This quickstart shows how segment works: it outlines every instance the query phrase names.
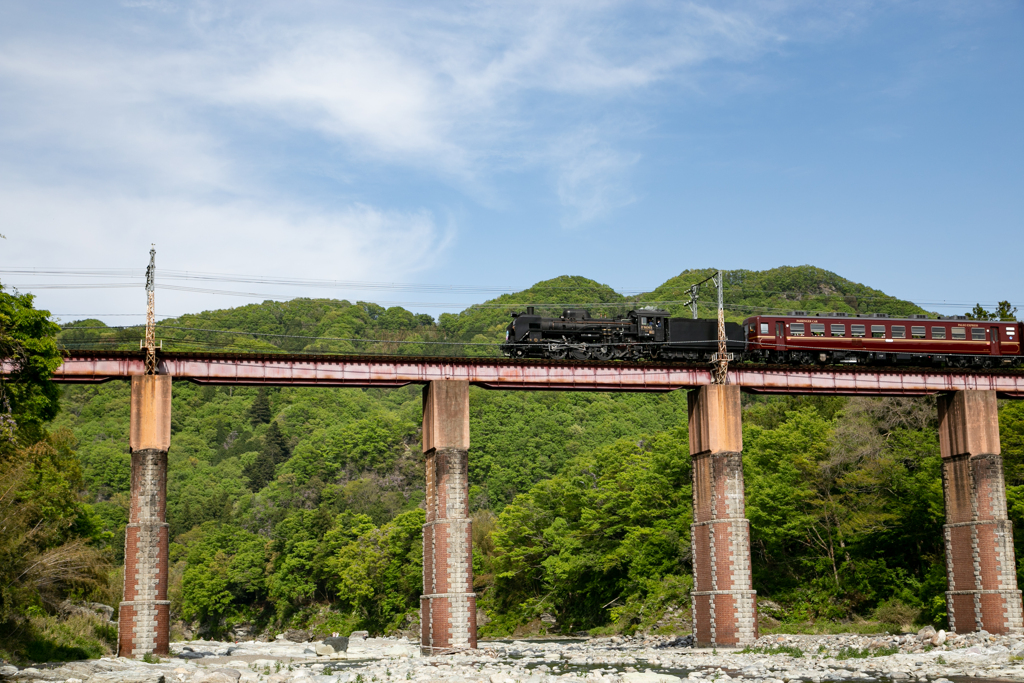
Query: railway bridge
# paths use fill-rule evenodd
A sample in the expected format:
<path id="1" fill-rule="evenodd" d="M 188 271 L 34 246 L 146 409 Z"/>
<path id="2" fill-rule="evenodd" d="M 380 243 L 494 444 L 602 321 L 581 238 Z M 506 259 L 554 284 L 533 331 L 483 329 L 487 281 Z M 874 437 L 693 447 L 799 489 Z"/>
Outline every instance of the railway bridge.
<path id="1" fill-rule="evenodd" d="M 500 390 L 619 391 L 689 391 L 689 441 L 693 464 L 694 522 L 692 526 L 694 579 L 692 606 L 696 639 L 699 645 L 743 646 L 758 637 L 756 595 L 752 587 L 748 521 L 745 517 L 740 393 L 888 396 L 937 396 L 946 520 L 944 531 L 948 583 L 947 604 L 951 628 L 958 632 L 1024 633 L 1021 598 L 1017 585 L 1011 522 L 1007 518 L 996 398 L 1024 399 L 1024 371 L 733 365 L 726 385 L 713 385 L 710 367 L 699 365 L 610 362 L 534 361 L 475 358 L 257 354 L 161 353 L 156 374 L 146 374 L 144 352 L 77 352 L 68 355 L 53 380 L 64 383 L 95 383 L 120 380 L 131 381 L 131 506 L 126 542 L 125 593 L 119 615 L 119 648 L 124 656 L 169 652 L 168 527 L 165 521 L 167 452 L 170 446 L 172 380 L 214 385 L 357 387 L 423 386 L 423 441 L 427 487 L 421 615 L 423 652 L 429 654 L 476 647 L 476 611 L 473 591 L 467 469 L 470 444 L 469 385 Z"/>

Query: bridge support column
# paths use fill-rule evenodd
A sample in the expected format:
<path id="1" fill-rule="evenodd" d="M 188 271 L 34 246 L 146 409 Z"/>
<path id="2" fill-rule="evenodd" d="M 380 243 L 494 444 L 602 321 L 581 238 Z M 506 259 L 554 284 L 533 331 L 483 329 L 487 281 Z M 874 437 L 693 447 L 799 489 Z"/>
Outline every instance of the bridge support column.
<path id="1" fill-rule="evenodd" d="M 752 585 L 748 521 L 745 517 L 740 388 L 734 385 L 709 385 L 689 393 L 689 441 L 693 467 L 693 499 L 694 521 L 691 527 L 694 574 L 692 597 L 694 632 L 698 646 L 741 646 L 751 644 L 758 638 L 756 595 Z"/>
<path id="2" fill-rule="evenodd" d="M 423 445 L 426 461 L 426 519 L 423 531 L 423 594 L 421 598 L 421 648 L 425 655 L 476 647 L 476 606 L 472 572 L 472 535 L 468 504 L 469 382 L 444 380 L 430 382 L 423 391 Z"/>
<path id="3" fill-rule="evenodd" d="M 166 500 L 167 454 L 170 443 L 171 377 L 167 375 L 147 375 L 131 377 L 130 447 L 132 460 L 130 510 L 125 543 L 124 599 L 120 604 L 119 615 L 119 656 L 134 657 L 148 653 L 169 654 L 169 601 L 167 597 L 168 567 L 168 526 L 165 522 Z"/>
<path id="4" fill-rule="evenodd" d="M 968 390 L 940 396 L 938 400 L 939 429 L 946 522 L 944 532 L 948 586 L 947 609 L 951 630 L 962 633 L 983 629 L 993 634 L 1024 633 L 1021 592 L 1017 588 L 1012 524 L 1007 518 L 1005 488 L 1001 454 L 996 392 Z"/>

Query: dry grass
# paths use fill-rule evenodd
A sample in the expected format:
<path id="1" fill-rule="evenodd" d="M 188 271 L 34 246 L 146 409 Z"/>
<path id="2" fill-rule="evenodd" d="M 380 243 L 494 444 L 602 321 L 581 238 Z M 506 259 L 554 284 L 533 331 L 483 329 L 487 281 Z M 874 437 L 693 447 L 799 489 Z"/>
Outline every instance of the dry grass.
<path id="1" fill-rule="evenodd" d="M 113 653 L 116 646 L 117 628 L 98 616 L 75 614 L 65 618 L 50 616 L 35 616 L 0 626 L 0 658 L 20 663 L 37 662 L 68 661 L 102 657 Z"/>

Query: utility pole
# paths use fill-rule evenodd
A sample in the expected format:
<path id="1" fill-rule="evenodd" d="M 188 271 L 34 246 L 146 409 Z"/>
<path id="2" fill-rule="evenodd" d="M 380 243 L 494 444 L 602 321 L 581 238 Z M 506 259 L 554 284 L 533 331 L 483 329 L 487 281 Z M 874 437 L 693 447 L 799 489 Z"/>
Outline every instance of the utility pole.
<path id="1" fill-rule="evenodd" d="M 691 286 L 689 290 L 690 296 L 690 305 L 692 313 L 692 318 L 696 320 L 698 317 L 698 298 L 700 283 Z"/>
<path id="2" fill-rule="evenodd" d="M 713 384 L 727 384 L 728 378 L 728 361 L 732 358 L 727 349 L 727 341 L 725 331 L 723 292 L 724 283 L 722 271 L 719 270 L 713 280 L 717 287 L 718 301 L 718 351 L 713 358 Z"/>
<path id="3" fill-rule="evenodd" d="M 147 319 L 144 346 L 146 350 L 146 357 L 145 366 L 147 375 L 157 375 L 156 345 L 155 336 L 155 245 L 151 245 L 150 256 L 150 262 L 146 272 L 147 312 Z"/>

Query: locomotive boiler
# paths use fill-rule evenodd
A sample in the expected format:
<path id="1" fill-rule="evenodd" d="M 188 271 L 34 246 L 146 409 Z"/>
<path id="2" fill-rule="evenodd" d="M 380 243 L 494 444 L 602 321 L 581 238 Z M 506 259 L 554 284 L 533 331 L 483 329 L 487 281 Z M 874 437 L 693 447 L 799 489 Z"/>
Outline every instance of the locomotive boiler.
<path id="1" fill-rule="evenodd" d="M 513 320 L 506 329 L 506 340 L 501 349 L 505 355 L 514 358 L 536 358 L 588 360 L 665 360 L 708 361 L 718 350 L 718 320 L 674 318 L 667 311 L 648 308 L 630 311 L 625 318 L 595 318 L 585 309 L 566 309 L 558 319 L 536 315 L 533 307 L 528 307 L 525 313 L 512 313 Z M 725 323 L 728 351 L 741 354 L 746 347 L 741 324 Z"/>

